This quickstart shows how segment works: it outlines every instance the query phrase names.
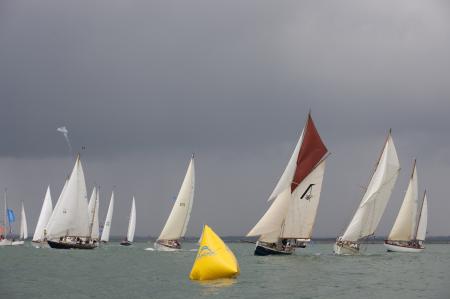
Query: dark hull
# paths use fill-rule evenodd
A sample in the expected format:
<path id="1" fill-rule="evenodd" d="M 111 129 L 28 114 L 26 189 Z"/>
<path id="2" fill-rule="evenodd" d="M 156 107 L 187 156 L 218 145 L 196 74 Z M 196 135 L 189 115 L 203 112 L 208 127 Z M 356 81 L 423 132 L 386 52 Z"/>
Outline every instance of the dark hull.
<path id="1" fill-rule="evenodd" d="M 257 245 L 254 252 L 254 255 L 258 256 L 277 255 L 290 255 L 294 252 L 292 251 L 283 251 L 277 250 L 270 248 L 258 245 Z"/>
<path id="2" fill-rule="evenodd" d="M 128 241 L 123 241 L 119 244 L 123 246 L 128 246 L 132 245 L 132 243 Z"/>
<path id="3" fill-rule="evenodd" d="M 73 243 L 57 242 L 48 240 L 47 242 L 50 247 L 56 249 L 93 249 L 97 246 L 96 245 L 92 244 L 79 244 Z"/>

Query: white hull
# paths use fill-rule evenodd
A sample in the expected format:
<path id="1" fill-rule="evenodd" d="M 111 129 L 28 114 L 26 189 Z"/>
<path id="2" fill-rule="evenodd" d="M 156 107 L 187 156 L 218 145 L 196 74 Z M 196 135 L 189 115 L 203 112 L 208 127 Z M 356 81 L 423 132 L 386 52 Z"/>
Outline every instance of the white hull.
<path id="1" fill-rule="evenodd" d="M 31 243 L 33 247 L 38 248 L 49 248 L 49 246 L 47 242 L 48 241 L 32 241 Z"/>
<path id="2" fill-rule="evenodd" d="M 418 253 L 423 251 L 425 249 L 423 248 L 415 248 L 402 246 L 398 246 L 389 244 L 384 244 L 388 251 L 396 252 L 413 253 Z"/>
<path id="3" fill-rule="evenodd" d="M 14 246 L 24 245 L 24 241 L 13 241 L 11 245 Z"/>
<path id="4" fill-rule="evenodd" d="M 11 241 L 13 240 L 4 239 L 0 241 L 0 246 L 11 246 L 13 242 Z"/>
<path id="5" fill-rule="evenodd" d="M 347 247 L 348 246 L 339 246 L 336 244 L 334 244 L 334 247 L 333 252 L 337 255 L 359 255 L 360 253 L 359 249 Z"/>
<path id="6" fill-rule="evenodd" d="M 173 252 L 178 251 L 181 249 L 172 248 L 162 245 L 156 242 L 154 244 L 154 249 L 160 251 Z"/>

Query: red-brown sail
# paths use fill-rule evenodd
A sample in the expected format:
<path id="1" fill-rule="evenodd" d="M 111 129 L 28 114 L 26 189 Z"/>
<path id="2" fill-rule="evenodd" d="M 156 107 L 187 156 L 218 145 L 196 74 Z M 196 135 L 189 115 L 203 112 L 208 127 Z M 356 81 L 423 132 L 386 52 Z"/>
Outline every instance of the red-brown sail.
<path id="1" fill-rule="evenodd" d="M 321 160 L 328 151 L 321 138 L 315 126 L 310 114 L 309 114 L 303 138 L 301 147 L 298 155 L 296 168 L 292 183 L 291 184 L 291 192 L 293 192 L 302 181 L 315 167 Z"/>

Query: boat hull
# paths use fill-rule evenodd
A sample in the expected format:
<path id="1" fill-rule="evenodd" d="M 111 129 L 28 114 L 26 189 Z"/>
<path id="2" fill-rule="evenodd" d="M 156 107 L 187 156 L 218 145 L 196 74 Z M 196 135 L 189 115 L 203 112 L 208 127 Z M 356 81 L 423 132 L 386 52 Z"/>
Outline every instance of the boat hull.
<path id="1" fill-rule="evenodd" d="M 348 246 L 343 245 L 339 245 L 335 243 L 334 246 L 333 250 L 334 254 L 339 255 L 359 255 L 360 253 L 359 248 L 356 248 Z"/>
<path id="2" fill-rule="evenodd" d="M 291 255 L 295 250 L 293 249 L 288 251 L 284 250 L 277 250 L 277 249 L 262 245 L 258 243 L 257 243 L 255 248 L 254 255 L 259 256 L 278 255 Z"/>
<path id="3" fill-rule="evenodd" d="M 125 246 L 130 246 L 133 244 L 131 242 L 127 241 L 124 241 L 120 242 L 120 245 Z"/>
<path id="4" fill-rule="evenodd" d="M 154 246 L 155 250 L 161 251 L 172 252 L 181 250 L 181 247 L 170 246 L 168 245 L 163 244 L 156 242 L 155 241 Z"/>
<path id="5" fill-rule="evenodd" d="M 0 246 L 11 246 L 13 242 L 11 241 L 13 240 L 4 239 L 0 241 Z"/>
<path id="6" fill-rule="evenodd" d="M 52 241 L 48 240 L 47 242 L 50 247 L 56 249 L 92 249 L 96 248 L 96 245 L 91 243 L 87 244 L 80 244 L 74 243 L 60 242 Z"/>
<path id="7" fill-rule="evenodd" d="M 14 246 L 19 246 L 24 245 L 24 241 L 13 241 L 11 245 Z"/>
<path id="8" fill-rule="evenodd" d="M 400 246 L 391 244 L 387 244 L 385 243 L 384 245 L 387 249 L 388 252 L 394 252 L 413 253 L 418 253 L 424 251 L 425 248 L 423 246 L 422 248 L 414 247 Z"/>

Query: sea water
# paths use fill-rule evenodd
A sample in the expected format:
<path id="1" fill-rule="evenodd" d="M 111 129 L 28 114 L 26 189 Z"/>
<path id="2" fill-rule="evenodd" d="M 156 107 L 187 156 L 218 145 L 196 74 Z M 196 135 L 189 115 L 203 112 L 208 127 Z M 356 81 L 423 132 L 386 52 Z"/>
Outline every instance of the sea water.
<path id="1" fill-rule="evenodd" d="M 382 245 L 370 245 L 362 256 L 336 256 L 332 254 L 332 244 L 317 244 L 304 249 L 299 249 L 293 256 L 277 256 L 257 257 L 253 255 L 254 245 L 245 243 L 231 243 L 229 246 L 239 261 L 241 273 L 237 279 L 228 279 L 209 282 L 200 282 L 190 281 L 188 276 L 195 258 L 196 243 L 183 243 L 185 250 L 177 252 L 162 252 L 147 250 L 153 244 L 141 242 L 129 247 L 121 246 L 117 243 L 106 244 L 94 250 L 58 250 L 47 248 L 33 248 L 29 242 L 24 246 L 0 248 L 0 298 L 158 298 L 162 299 L 191 298 L 271 298 L 275 299 L 290 298 L 384 298 L 395 299 L 430 298 L 445 299 L 450 298 L 450 245 L 428 245 L 423 253 L 415 254 L 387 253 Z"/>

